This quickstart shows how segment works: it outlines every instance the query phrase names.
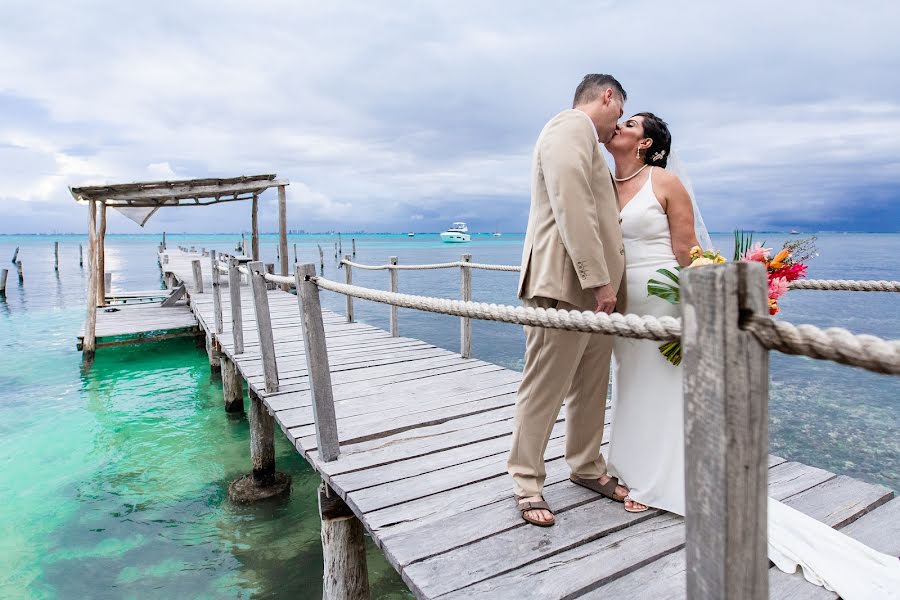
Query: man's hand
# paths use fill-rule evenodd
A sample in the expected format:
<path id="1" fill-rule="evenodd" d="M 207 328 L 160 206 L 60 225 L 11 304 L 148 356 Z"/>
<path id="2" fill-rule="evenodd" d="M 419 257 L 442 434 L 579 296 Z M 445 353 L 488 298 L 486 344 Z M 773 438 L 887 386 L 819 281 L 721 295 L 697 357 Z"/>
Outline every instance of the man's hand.
<path id="1" fill-rule="evenodd" d="M 595 312 L 603 312 L 609 314 L 615 310 L 617 300 L 615 292 L 611 284 L 607 284 L 607 285 L 591 288 L 596 304 Z"/>

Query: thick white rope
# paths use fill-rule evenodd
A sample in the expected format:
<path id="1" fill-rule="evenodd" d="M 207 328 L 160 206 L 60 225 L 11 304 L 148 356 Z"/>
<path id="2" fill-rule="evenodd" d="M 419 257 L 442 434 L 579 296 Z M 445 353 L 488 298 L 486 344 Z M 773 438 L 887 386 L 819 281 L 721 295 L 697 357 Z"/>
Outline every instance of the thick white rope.
<path id="1" fill-rule="evenodd" d="M 293 287 L 295 286 L 296 281 L 294 277 L 278 275 L 266 273 L 265 272 L 264 277 L 267 281 L 279 284 L 284 284 Z"/>
<path id="2" fill-rule="evenodd" d="M 900 281 L 893 281 L 875 280 L 871 281 L 859 280 L 817 280 L 801 279 L 793 281 L 788 285 L 792 289 L 823 290 L 900 292 Z M 515 265 L 458 262 L 423 264 L 395 265 L 388 264 L 380 265 L 367 265 L 342 259 L 341 264 L 364 270 L 422 270 L 441 269 L 461 267 L 484 270 L 514 272 L 520 272 L 522 267 Z"/>
<path id="3" fill-rule="evenodd" d="M 402 307 L 455 316 L 558 329 L 615 335 L 622 337 L 667 341 L 678 339 L 681 333 L 681 322 L 678 318 L 612 314 L 559 310 L 492 304 L 395 293 L 339 283 L 320 277 L 311 278 L 320 288 L 358 298 Z"/>
<path id="4" fill-rule="evenodd" d="M 801 279 L 793 281 L 789 285 L 790 289 L 834 290 L 839 291 L 861 291 L 900 292 L 900 281 L 872 280 L 873 281 L 855 280 L 818 280 Z"/>
<path id="5" fill-rule="evenodd" d="M 900 374 L 900 340 L 886 340 L 870 335 L 857 335 L 841 328 L 830 328 L 823 330 L 811 325 L 795 325 L 782 321 L 777 321 L 767 317 L 752 316 L 744 323 L 744 328 L 754 334 L 763 346 L 789 354 L 803 355 L 859 367 L 876 372 L 888 374 Z"/>
<path id="6" fill-rule="evenodd" d="M 403 264 L 394 265 L 390 264 L 378 265 L 366 265 L 345 260 L 341 260 L 341 264 L 364 270 L 428 270 L 465 267 L 475 269 L 496 271 L 519 272 L 521 268 L 515 265 L 485 264 L 483 263 L 475 263 L 459 261 L 446 263 L 418 264 L 405 265 Z"/>

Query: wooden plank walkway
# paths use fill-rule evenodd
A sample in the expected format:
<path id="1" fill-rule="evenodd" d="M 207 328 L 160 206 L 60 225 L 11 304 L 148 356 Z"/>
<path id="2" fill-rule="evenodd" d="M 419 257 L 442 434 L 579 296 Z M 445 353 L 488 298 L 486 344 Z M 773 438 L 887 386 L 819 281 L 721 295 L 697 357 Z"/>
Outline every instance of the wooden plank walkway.
<path id="1" fill-rule="evenodd" d="M 245 285 L 241 293 L 245 353 L 234 355 L 228 294 L 222 293 L 224 333 L 217 338 L 222 352 L 232 359 L 252 390 L 261 397 L 286 436 L 353 511 L 417 598 L 685 598 L 684 519 L 658 510 L 629 515 L 617 504 L 570 483 L 564 456 L 565 409 L 561 413 L 547 448 L 546 498 L 557 513 L 557 526 L 542 529 L 524 524 L 515 508 L 506 467 L 519 373 L 476 359 L 469 359 L 419 340 L 392 336 L 388 332 L 323 311 L 341 450 L 338 460 L 326 463 L 318 456 L 298 301 L 294 295 L 276 289 L 268 292 L 279 375 L 279 392 L 266 394 L 251 294 Z M 769 495 L 882 551 L 900 556 L 900 503 L 888 489 L 773 456 L 769 465 Z M 203 329 L 214 333 L 209 257 L 202 258 L 205 293 L 193 290 L 191 260 L 199 256 L 170 250 L 165 270 L 189 286 L 191 308 Z M 788 575 L 773 569 L 770 573 L 771 598 L 837 598 L 834 594 L 807 583 L 800 574 Z"/>
<path id="2" fill-rule="evenodd" d="M 97 308 L 96 333 L 97 348 L 140 343 L 182 337 L 199 335 L 198 322 L 187 302 L 181 301 L 174 306 L 162 307 L 157 303 L 120 304 L 113 306 Z M 77 349 L 81 349 L 84 337 L 84 325 L 77 336 Z"/>

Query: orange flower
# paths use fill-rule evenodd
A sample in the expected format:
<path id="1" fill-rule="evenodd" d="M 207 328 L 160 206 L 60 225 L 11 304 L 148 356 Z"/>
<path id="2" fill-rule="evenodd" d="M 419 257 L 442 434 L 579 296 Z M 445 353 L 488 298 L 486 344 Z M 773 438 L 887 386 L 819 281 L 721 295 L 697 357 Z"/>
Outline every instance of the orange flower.
<path id="1" fill-rule="evenodd" d="M 775 299 L 771 298 L 768 299 L 769 313 L 770 315 L 774 315 L 778 313 L 779 312 L 779 308 Z"/>
<path id="2" fill-rule="evenodd" d="M 769 268 L 775 269 L 779 269 L 783 267 L 786 259 L 790 257 L 790 252 L 786 249 L 782 249 L 772 260 L 769 264 Z"/>

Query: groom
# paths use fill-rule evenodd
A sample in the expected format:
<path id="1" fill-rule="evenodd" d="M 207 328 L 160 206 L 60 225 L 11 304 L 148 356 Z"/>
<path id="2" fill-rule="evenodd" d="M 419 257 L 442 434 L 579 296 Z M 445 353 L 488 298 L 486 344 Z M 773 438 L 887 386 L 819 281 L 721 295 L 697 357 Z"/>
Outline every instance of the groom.
<path id="1" fill-rule="evenodd" d="M 549 121 L 538 138 L 533 155 L 531 205 L 525 241 L 518 293 L 525 306 L 611 313 L 623 300 L 624 251 L 615 185 L 598 143 L 608 142 L 616 134 L 617 122 L 622 115 L 626 94 L 620 83 L 608 74 L 587 74 L 577 88 L 572 109 L 564 110 Z M 600 453 L 613 339 L 604 335 L 525 326 L 526 344 L 524 375 L 517 394 L 515 424 L 508 466 L 523 519 L 535 525 L 548 526 L 556 522 L 549 507 L 543 500 L 542 493 L 545 477 L 544 453 L 563 400 L 566 405 L 566 457 L 572 481 L 620 502 L 629 491 L 607 475 L 605 462 Z"/>

